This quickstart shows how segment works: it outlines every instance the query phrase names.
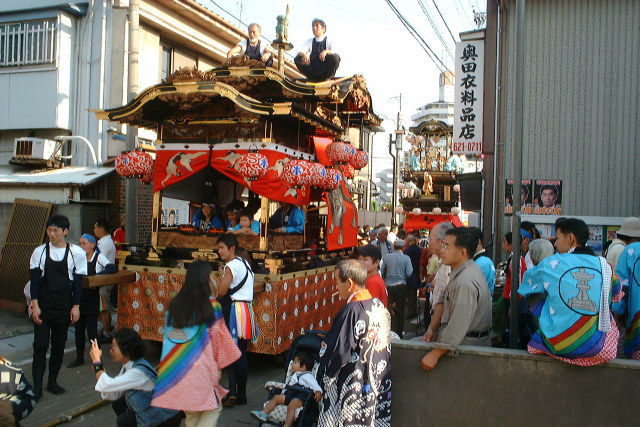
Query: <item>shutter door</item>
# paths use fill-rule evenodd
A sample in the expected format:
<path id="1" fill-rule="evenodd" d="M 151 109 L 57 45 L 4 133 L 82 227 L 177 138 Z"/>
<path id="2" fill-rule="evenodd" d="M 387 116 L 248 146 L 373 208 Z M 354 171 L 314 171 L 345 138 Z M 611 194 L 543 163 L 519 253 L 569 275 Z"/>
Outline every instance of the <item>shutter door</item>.
<path id="1" fill-rule="evenodd" d="M 29 261 L 34 249 L 45 241 L 46 229 L 46 223 L 50 216 L 54 205 L 34 200 L 22 199 L 15 199 L 12 209 L 0 255 L 0 308 L 21 312 L 26 311 L 25 299 L 23 291 L 25 285 L 29 279 Z"/>

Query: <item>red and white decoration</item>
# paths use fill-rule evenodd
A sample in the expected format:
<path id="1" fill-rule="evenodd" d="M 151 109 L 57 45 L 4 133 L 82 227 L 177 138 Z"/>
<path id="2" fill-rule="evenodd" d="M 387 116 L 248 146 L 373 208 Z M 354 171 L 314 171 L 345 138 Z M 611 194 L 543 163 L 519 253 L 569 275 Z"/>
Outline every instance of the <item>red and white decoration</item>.
<path id="1" fill-rule="evenodd" d="M 154 164 L 153 158 L 150 154 L 140 150 L 136 150 L 124 153 L 123 153 L 115 158 L 115 168 L 117 173 L 122 176 L 128 178 L 145 176 L 148 172 L 153 172 Z"/>
<path id="2" fill-rule="evenodd" d="M 311 163 L 309 182 L 309 185 L 320 187 L 323 183 L 327 176 L 327 170 L 322 164 L 318 163 Z"/>
<path id="3" fill-rule="evenodd" d="M 327 168 L 326 170 L 327 174 L 323 182 L 318 187 L 328 190 L 333 190 L 339 187 L 340 183 L 343 181 L 343 177 L 340 171 L 336 169 Z"/>
<path id="4" fill-rule="evenodd" d="M 254 181 L 266 174 L 269 164 L 268 158 L 264 155 L 256 152 L 249 152 L 240 158 L 235 165 L 236 170 L 249 181 Z"/>
<path id="5" fill-rule="evenodd" d="M 291 159 L 284 165 L 283 170 L 282 177 L 284 181 L 292 185 L 297 186 L 309 185 L 311 176 L 312 163 L 308 161 L 300 159 Z"/>
<path id="6" fill-rule="evenodd" d="M 340 164 L 339 167 L 344 177 L 350 179 L 354 178 L 356 173 L 354 167 L 350 164 Z"/>
<path id="7" fill-rule="evenodd" d="M 340 141 L 335 141 L 326 147 L 325 153 L 329 161 L 335 163 L 349 163 L 356 152 L 355 148 L 350 144 L 345 143 Z"/>
<path id="8" fill-rule="evenodd" d="M 361 169 L 367 166 L 369 162 L 369 158 L 367 153 L 365 151 L 361 150 L 357 150 L 351 159 L 350 164 L 353 168 L 357 169 Z"/>
<path id="9" fill-rule="evenodd" d="M 155 172 L 154 168 L 152 167 L 145 175 L 140 178 L 140 181 L 144 184 L 150 184 L 154 182 Z"/>

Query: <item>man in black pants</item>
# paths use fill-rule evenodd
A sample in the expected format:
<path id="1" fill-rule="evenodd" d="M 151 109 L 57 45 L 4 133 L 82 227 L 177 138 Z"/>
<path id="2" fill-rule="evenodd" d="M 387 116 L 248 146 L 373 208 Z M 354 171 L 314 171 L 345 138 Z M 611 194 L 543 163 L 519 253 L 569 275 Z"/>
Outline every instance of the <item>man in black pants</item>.
<path id="1" fill-rule="evenodd" d="M 226 263 L 223 271 L 223 275 L 218 284 L 218 294 L 224 317 L 231 334 L 241 353 L 241 357 L 226 369 L 229 377 L 229 393 L 222 401 L 224 407 L 231 407 L 237 404 L 247 404 L 246 391 L 249 367 L 247 357 L 247 348 L 249 340 L 256 341 L 259 334 L 254 318 L 252 306 L 254 279 L 254 274 L 248 261 L 236 254 L 238 247 L 238 241 L 236 235 L 228 233 L 218 237 L 218 254 L 220 259 Z"/>
<path id="2" fill-rule="evenodd" d="M 306 41 L 301 48 L 294 60 L 298 70 L 312 82 L 321 82 L 332 79 L 335 75 L 340 63 L 340 56 L 333 51 L 333 44 L 325 35 L 326 29 L 326 25 L 324 21 L 319 19 L 312 20 L 312 31 L 315 37 Z"/>
<path id="3" fill-rule="evenodd" d="M 66 392 L 56 381 L 62 362 L 69 324 L 73 324 L 79 319 L 79 307 L 81 296 L 82 277 L 87 273 L 86 255 L 80 247 L 66 242 L 70 224 L 67 217 L 58 215 L 51 218 L 47 224 L 47 232 L 49 243 L 37 247 L 31 256 L 30 267 L 31 292 L 34 326 L 34 348 L 32 368 L 34 391 L 37 400 L 42 396 L 42 387 L 46 361 L 46 354 L 51 340 L 51 348 L 47 389 L 56 395 Z"/>

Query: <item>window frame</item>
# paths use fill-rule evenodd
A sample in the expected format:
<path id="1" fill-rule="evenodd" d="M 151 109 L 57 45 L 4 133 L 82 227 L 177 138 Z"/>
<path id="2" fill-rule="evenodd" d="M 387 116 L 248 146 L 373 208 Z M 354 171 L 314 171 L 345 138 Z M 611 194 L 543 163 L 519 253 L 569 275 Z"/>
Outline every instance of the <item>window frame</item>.
<path id="1" fill-rule="evenodd" d="M 57 17 L 44 18 L 0 23 L 0 70 L 17 69 L 24 67 L 41 66 L 48 66 L 55 67 L 57 62 L 59 27 L 59 21 Z"/>

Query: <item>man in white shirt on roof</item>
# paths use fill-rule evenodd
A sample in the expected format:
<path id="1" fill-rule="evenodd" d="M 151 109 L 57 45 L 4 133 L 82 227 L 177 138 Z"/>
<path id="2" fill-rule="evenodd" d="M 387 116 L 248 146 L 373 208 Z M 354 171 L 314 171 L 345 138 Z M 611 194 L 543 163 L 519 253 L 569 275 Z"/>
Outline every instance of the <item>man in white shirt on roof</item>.
<path id="1" fill-rule="evenodd" d="M 321 82 L 333 79 L 340 64 L 340 56 L 334 50 L 334 43 L 325 36 L 326 29 L 326 25 L 324 21 L 316 18 L 312 22 L 312 30 L 314 37 L 308 40 L 303 44 L 294 60 L 298 70 L 312 82 Z"/>
<path id="2" fill-rule="evenodd" d="M 249 58 L 263 62 L 267 66 L 272 66 L 273 62 L 273 57 L 275 52 L 270 46 L 268 42 L 260 40 L 261 28 L 257 23 L 251 23 L 248 28 L 248 39 L 241 40 L 238 44 L 228 51 L 227 56 L 229 60 L 234 56 L 244 54 L 248 56 Z"/>

